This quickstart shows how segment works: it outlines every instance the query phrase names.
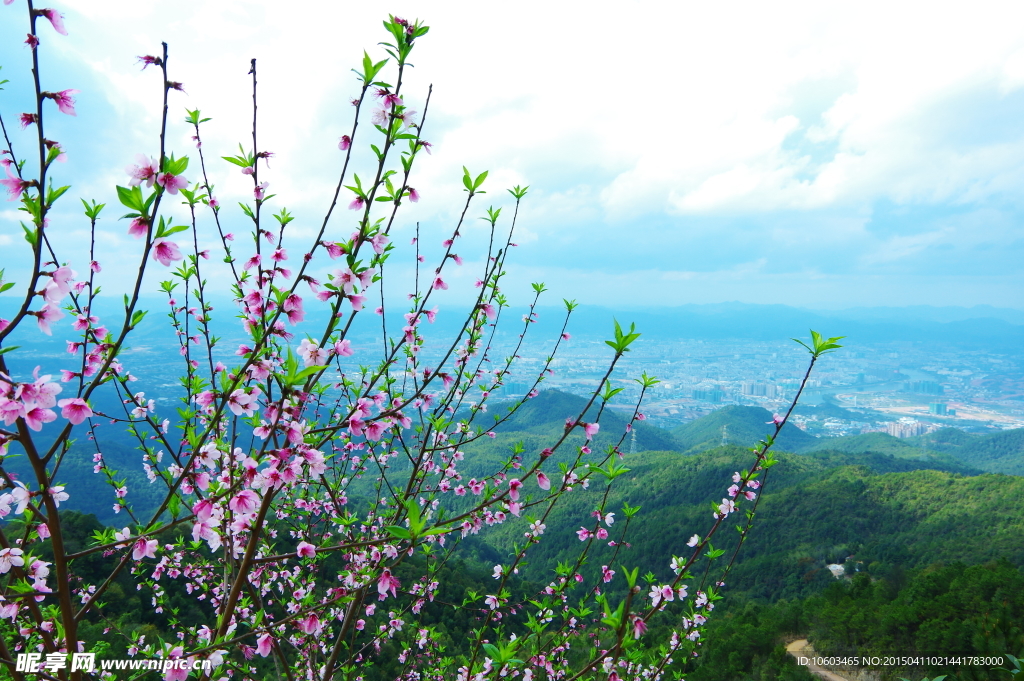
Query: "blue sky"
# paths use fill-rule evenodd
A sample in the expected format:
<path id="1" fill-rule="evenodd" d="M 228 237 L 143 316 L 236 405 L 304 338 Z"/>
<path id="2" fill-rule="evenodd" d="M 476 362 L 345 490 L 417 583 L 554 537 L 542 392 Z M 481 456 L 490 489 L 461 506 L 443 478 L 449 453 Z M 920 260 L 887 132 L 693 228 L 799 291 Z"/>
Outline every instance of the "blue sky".
<path id="1" fill-rule="evenodd" d="M 488 200 L 502 204 L 505 186 L 530 184 L 508 289 L 542 279 L 556 296 L 615 307 L 737 301 L 831 308 L 908 304 L 1024 306 L 1024 6 L 1008 2 L 962 4 L 864 2 L 842 7 L 823 3 L 540 3 L 396 2 L 390 7 L 307 1 L 301 13 L 279 2 L 143 3 L 117 0 L 52 5 L 65 14 L 69 37 L 59 36 L 41 21 L 44 89 L 79 88 L 77 118 L 50 114 L 48 135 L 64 144 L 71 160 L 56 168 L 60 182 L 74 186 L 52 221 L 73 262 L 87 241 L 77 196 L 114 203 L 113 186 L 128 182 L 123 169 L 141 152 L 155 154 L 160 81 L 152 69 L 142 73 L 134 59 L 170 43 L 172 79 L 184 82 L 186 93 L 172 96 L 171 150 L 193 154 L 183 108 L 199 108 L 210 117 L 203 149 L 216 158 L 248 139 L 248 59 L 259 59 L 262 148 L 277 154 L 261 177 L 296 216 L 297 241 L 318 226 L 341 160 L 336 139 L 347 130 L 356 83 L 349 69 L 384 36 L 379 23 L 387 11 L 424 19 L 433 29 L 417 48 L 406 94 L 417 110 L 430 82 L 435 87 L 424 137 L 435 145 L 414 184 L 424 197 L 401 221 L 395 241 L 404 246 L 417 219 L 428 235 L 441 234 L 459 206 L 461 166 L 490 171 Z M 12 80 L 0 95 L 0 108 L 20 154 L 30 147 L 15 118 L 29 107 L 24 5 L 0 6 L 0 76 Z M 111 204 L 100 235 L 108 290 L 117 288 L 139 247 Z M 16 276 L 22 243 L 15 203 L 0 202 L 0 266 Z M 213 162 L 219 197 L 227 207 L 252 195 L 245 179 L 224 162 Z M 353 213 L 331 222 L 338 235 L 350 233 Z M 469 263 L 456 283 L 471 283 L 476 274 Z"/>

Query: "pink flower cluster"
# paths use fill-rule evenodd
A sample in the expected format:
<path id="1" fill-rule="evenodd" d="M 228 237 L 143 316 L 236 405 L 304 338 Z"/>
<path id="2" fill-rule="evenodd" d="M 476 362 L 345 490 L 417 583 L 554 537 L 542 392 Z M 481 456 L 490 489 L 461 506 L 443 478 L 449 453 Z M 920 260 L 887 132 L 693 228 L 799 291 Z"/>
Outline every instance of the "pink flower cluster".
<path id="1" fill-rule="evenodd" d="M 50 381 L 50 375 L 38 376 L 39 366 L 33 373 L 34 382 L 28 383 L 18 383 L 5 374 L 0 374 L 0 417 L 6 425 L 12 425 L 18 418 L 23 419 L 28 427 L 39 432 L 44 424 L 56 420 L 56 415 L 52 408 L 56 406 L 61 408 L 61 415 L 76 426 L 94 414 L 86 401 L 80 398 L 63 399 L 58 402 L 55 397 L 63 390 L 61 386 Z M 0 440 L 0 453 L 5 452 L 8 442 Z"/>

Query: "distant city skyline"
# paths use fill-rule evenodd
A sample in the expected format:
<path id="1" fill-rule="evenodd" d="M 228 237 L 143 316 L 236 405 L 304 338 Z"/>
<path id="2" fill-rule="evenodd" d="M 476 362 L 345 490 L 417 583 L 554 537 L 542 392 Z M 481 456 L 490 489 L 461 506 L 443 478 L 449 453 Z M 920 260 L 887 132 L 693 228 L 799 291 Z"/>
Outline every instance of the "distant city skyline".
<path id="1" fill-rule="evenodd" d="M 103 287 L 112 293 L 140 250 L 120 216 L 113 191 L 138 153 L 156 154 L 160 85 L 152 67 L 143 72 L 135 59 L 170 43 L 170 78 L 182 81 L 185 93 L 171 93 L 169 151 L 195 156 L 183 108 L 198 108 L 214 120 L 204 125 L 204 151 L 231 229 L 244 230 L 236 202 L 252 198 L 244 176 L 218 158 L 250 143 L 249 59 L 259 59 L 261 150 L 275 152 L 269 170 L 259 170 L 276 196 L 270 208 L 285 206 L 298 217 L 290 245 L 297 251 L 322 218 L 340 166 L 337 138 L 349 130 L 355 68 L 364 48 L 379 58 L 385 12 L 422 19 L 433 28 L 417 47 L 404 92 L 412 108 L 422 111 L 428 84 L 435 86 L 424 131 L 434 153 L 418 160 L 420 203 L 404 207 L 393 240 L 404 249 L 418 219 L 430 244 L 441 239 L 461 198 L 461 167 L 492 172 L 472 222 L 489 204 L 508 205 L 506 186 L 529 184 L 506 288 L 515 302 L 524 302 L 529 281 L 545 281 L 553 297 L 616 308 L 726 302 L 779 303 L 814 309 L 912 305 L 1024 307 L 1024 6 L 1007 2 L 978 3 L 956 12 L 925 3 L 864 3 L 848 7 L 796 2 L 768 5 L 522 3 L 501 5 L 401 1 L 389 7 L 310 2 L 298 12 L 276 2 L 224 0 L 211 7 L 111 1 L 49 5 L 65 15 L 66 38 L 39 19 L 44 90 L 78 89 L 75 119 L 48 109 L 47 136 L 62 143 L 70 162 L 53 166 L 57 183 L 74 185 L 50 219 L 69 258 L 79 258 L 87 236 L 78 196 L 108 203 L 102 225 Z M 30 157 L 32 129 L 22 131 L 17 116 L 31 105 L 26 9 L 19 1 L 0 8 L 1 111 L 17 155 Z M 24 248 L 16 203 L 0 201 L 0 266 L 17 282 Z M 473 285 L 480 259 L 475 255 L 452 281 L 451 298 Z M 350 233 L 355 215 L 342 208 L 330 222 L 338 239 Z M 401 280 L 413 261 L 403 252 L 389 266 Z M 467 251 L 479 244 L 480 228 L 467 229 Z M 194 164 L 185 177 L 198 180 Z"/>

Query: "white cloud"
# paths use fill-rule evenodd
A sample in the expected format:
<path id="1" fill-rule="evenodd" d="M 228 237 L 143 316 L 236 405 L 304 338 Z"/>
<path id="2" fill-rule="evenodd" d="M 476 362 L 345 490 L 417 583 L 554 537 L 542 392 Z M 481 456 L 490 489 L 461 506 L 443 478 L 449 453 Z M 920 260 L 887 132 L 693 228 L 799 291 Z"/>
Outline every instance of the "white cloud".
<path id="1" fill-rule="evenodd" d="M 865 230 L 875 204 L 981 206 L 996 204 L 1024 213 L 1017 196 L 1024 177 L 1024 137 L 1012 125 L 987 125 L 981 117 L 996 109 L 1015 121 L 1024 82 L 1024 6 L 1006 1 L 963 6 L 918 2 L 869 2 L 846 6 L 813 2 L 759 3 L 480 3 L 431 1 L 397 3 L 393 12 L 426 18 L 433 31 L 421 41 L 406 77 L 408 100 L 421 110 L 427 85 L 435 85 L 425 135 L 436 145 L 413 182 L 425 199 L 405 212 L 395 228 L 405 239 L 418 219 L 426 230 L 448 230 L 461 209 L 461 166 L 490 171 L 489 193 L 468 217 L 474 222 L 488 202 L 504 202 L 507 185 L 531 184 L 518 241 L 568 263 L 599 239 L 608 244 L 589 266 L 635 273 L 647 265 L 616 262 L 622 237 L 649 242 L 683 228 L 697 235 L 721 228 L 720 241 L 736 238 L 716 221 L 694 223 L 697 218 L 744 220 L 743 238 L 779 247 L 768 260 L 770 267 L 805 273 L 816 248 L 823 262 L 839 247 L 864 270 L 924 256 L 935 247 L 970 242 L 966 229 L 935 226 L 906 234 L 876 235 Z M 350 129 L 348 98 L 358 91 L 351 71 L 365 48 L 379 52 L 382 13 L 374 6 L 311 1 L 296 7 L 266 0 L 163 4 L 101 0 L 67 6 L 68 39 L 42 28 L 45 83 L 59 74 L 62 88 L 78 73 L 103 93 L 83 93 L 79 121 L 57 121 L 65 132 L 87 119 L 103 126 L 95 138 L 121 142 L 101 145 L 88 165 L 65 168 L 83 195 L 111 201 L 109 189 L 137 152 L 156 153 L 160 78 L 153 67 L 141 72 L 135 57 L 159 52 L 161 39 L 169 42 L 171 79 L 183 81 L 187 94 L 172 93 L 169 145 L 179 153 L 195 153 L 181 119 L 186 105 L 214 118 L 203 127 L 204 147 L 220 200 L 226 207 L 252 196 L 246 179 L 216 158 L 250 142 L 251 107 L 250 57 L 258 58 L 260 148 L 277 153 L 263 179 L 295 215 L 300 236 L 315 234 L 338 179 L 337 137 Z M 0 21 L 0 58 L 10 79 L 27 59 L 20 27 Z M 1010 231 L 979 223 L 973 233 L 979 241 L 1008 244 Z M 345 237 L 351 228 L 345 191 L 329 232 Z M 745 252 L 707 266 L 728 273 L 752 261 Z M 822 230 L 810 219 L 785 224 L 776 216 L 826 214 L 831 228 Z M 133 248 L 120 225 L 108 220 L 111 248 Z M 664 299 L 672 298 L 671 277 L 688 277 L 684 267 L 659 284 Z M 20 232 L 7 211 L 0 215 L 4 235 Z M 187 176 L 199 178 L 195 161 Z M 971 136 L 988 126 L 987 138 Z"/>

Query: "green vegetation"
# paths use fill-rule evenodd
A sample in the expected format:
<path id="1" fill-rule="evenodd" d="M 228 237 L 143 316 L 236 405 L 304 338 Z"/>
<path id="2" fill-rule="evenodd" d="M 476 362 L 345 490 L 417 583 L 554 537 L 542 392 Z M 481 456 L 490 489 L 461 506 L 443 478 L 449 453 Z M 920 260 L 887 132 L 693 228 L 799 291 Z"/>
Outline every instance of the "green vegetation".
<path id="1" fill-rule="evenodd" d="M 989 472 L 999 472 L 1014 475 L 1024 475 L 1024 429 L 1009 430 L 998 433 L 983 435 L 970 434 L 953 428 L 944 428 L 933 433 L 908 440 L 921 446 L 949 454 L 964 464 Z"/>
<path id="2" fill-rule="evenodd" d="M 689 454 L 695 454 L 720 445 L 722 438 L 722 428 L 726 429 L 729 444 L 750 447 L 755 445 L 775 428 L 771 425 L 774 415 L 761 407 L 733 406 L 726 406 L 706 416 L 674 429 L 671 434 L 677 439 L 679 451 Z M 786 424 L 776 441 L 776 449 L 784 451 L 798 451 L 818 441 L 815 437 L 808 434 L 791 424 Z"/>
<path id="3" fill-rule="evenodd" d="M 697 681 L 809 681 L 809 674 L 785 652 L 785 641 L 808 636 L 821 654 L 910 654 L 944 651 L 989 655 L 1024 652 L 1024 477 L 978 472 L 984 468 L 1021 466 L 1023 430 L 980 436 L 949 429 L 904 441 L 878 433 L 820 441 L 792 427 L 778 441 L 804 453 L 778 453 L 780 464 L 770 471 L 754 527 L 726 581 L 725 596 L 707 630 L 708 642 L 685 677 Z M 769 431 L 767 410 L 731 406 L 670 433 L 644 425 L 636 430 L 639 453 L 621 462 L 631 470 L 617 479 L 605 510 L 618 512 L 609 540 L 619 540 L 626 524 L 622 504 L 641 507 L 620 547 L 597 545 L 583 571 L 597 571 L 602 564 L 649 567 L 658 581 L 669 578 L 672 555 L 688 555 L 688 537 L 705 533 L 714 521 L 707 502 L 725 497 L 733 472 L 749 466 L 752 456 L 747 448 Z M 445 586 L 437 602 L 424 609 L 422 623 L 433 628 L 435 644 L 459 651 L 477 618 L 473 611 L 460 608 L 465 591 L 484 593 L 494 585 L 490 570 L 521 535 L 521 528 L 502 524 L 473 537 L 461 563 L 443 568 Z M 512 418 L 464 449 L 468 474 L 507 459 L 514 446 L 540 450 L 564 433 L 565 417 L 576 417 L 586 404 L 581 398 L 551 390 L 527 402 Z M 149 609 L 150 586 L 136 592 L 126 571 L 110 591 L 99 617 L 84 622 L 83 635 L 89 642 L 103 640 L 104 618 L 152 639 L 172 620 L 199 622 L 208 616 L 201 604 L 165 576 L 159 584 L 173 596 L 173 608 L 161 613 Z M 548 530 L 512 589 L 520 599 L 550 581 L 553 566 L 579 553 L 578 528 L 591 526 L 601 490 L 592 488 L 589 494 L 572 494 L 545 520 Z M 151 486 L 139 470 L 141 455 L 118 442 L 105 447 L 106 462 L 124 470 L 136 508 L 147 503 Z M 76 443 L 63 464 L 70 483 L 102 490 L 105 477 L 93 474 L 87 443 Z M 630 447 L 622 435 L 626 419 L 612 410 L 601 415 L 602 428 L 591 444 L 595 456 L 613 446 Z M 965 681 L 1001 678 L 991 670 L 965 667 L 957 669 L 919 668 L 886 671 L 888 678 L 954 675 Z M 74 551 L 86 547 L 101 523 L 94 517 L 69 510 L 65 518 Z M 129 524 L 124 512 L 112 517 L 108 488 L 100 494 L 71 496 L 81 508 L 102 513 L 105 524 Z M 584 441 L 579 428 L 544 467 L 556 483 L 559 463 L 569 460 Z M 91 579 L 110 566 L 100 552 L 74 562 L 74 574 Z M 738 535 L 725 526 L 714 542 L 727 553 L 708 575 L 713 581 L 731 555 Z M 109 641 L 111 656 L 123 656 L 131 640 Z M 841 563 L 852 578 L 836 579 L 827 566 Z M 706 449 L 719 441 L 724 423 L 734 444 Z M 620 596 L 624 586 L 618 578 L 607 585 L 609 596 Z M 535 484 L 526 484 L 524 498 L 541 493 Z M 373 476 L 359 483 L 367 492 Z M 490 413 L 506 415 L 501 404 Z"/>

